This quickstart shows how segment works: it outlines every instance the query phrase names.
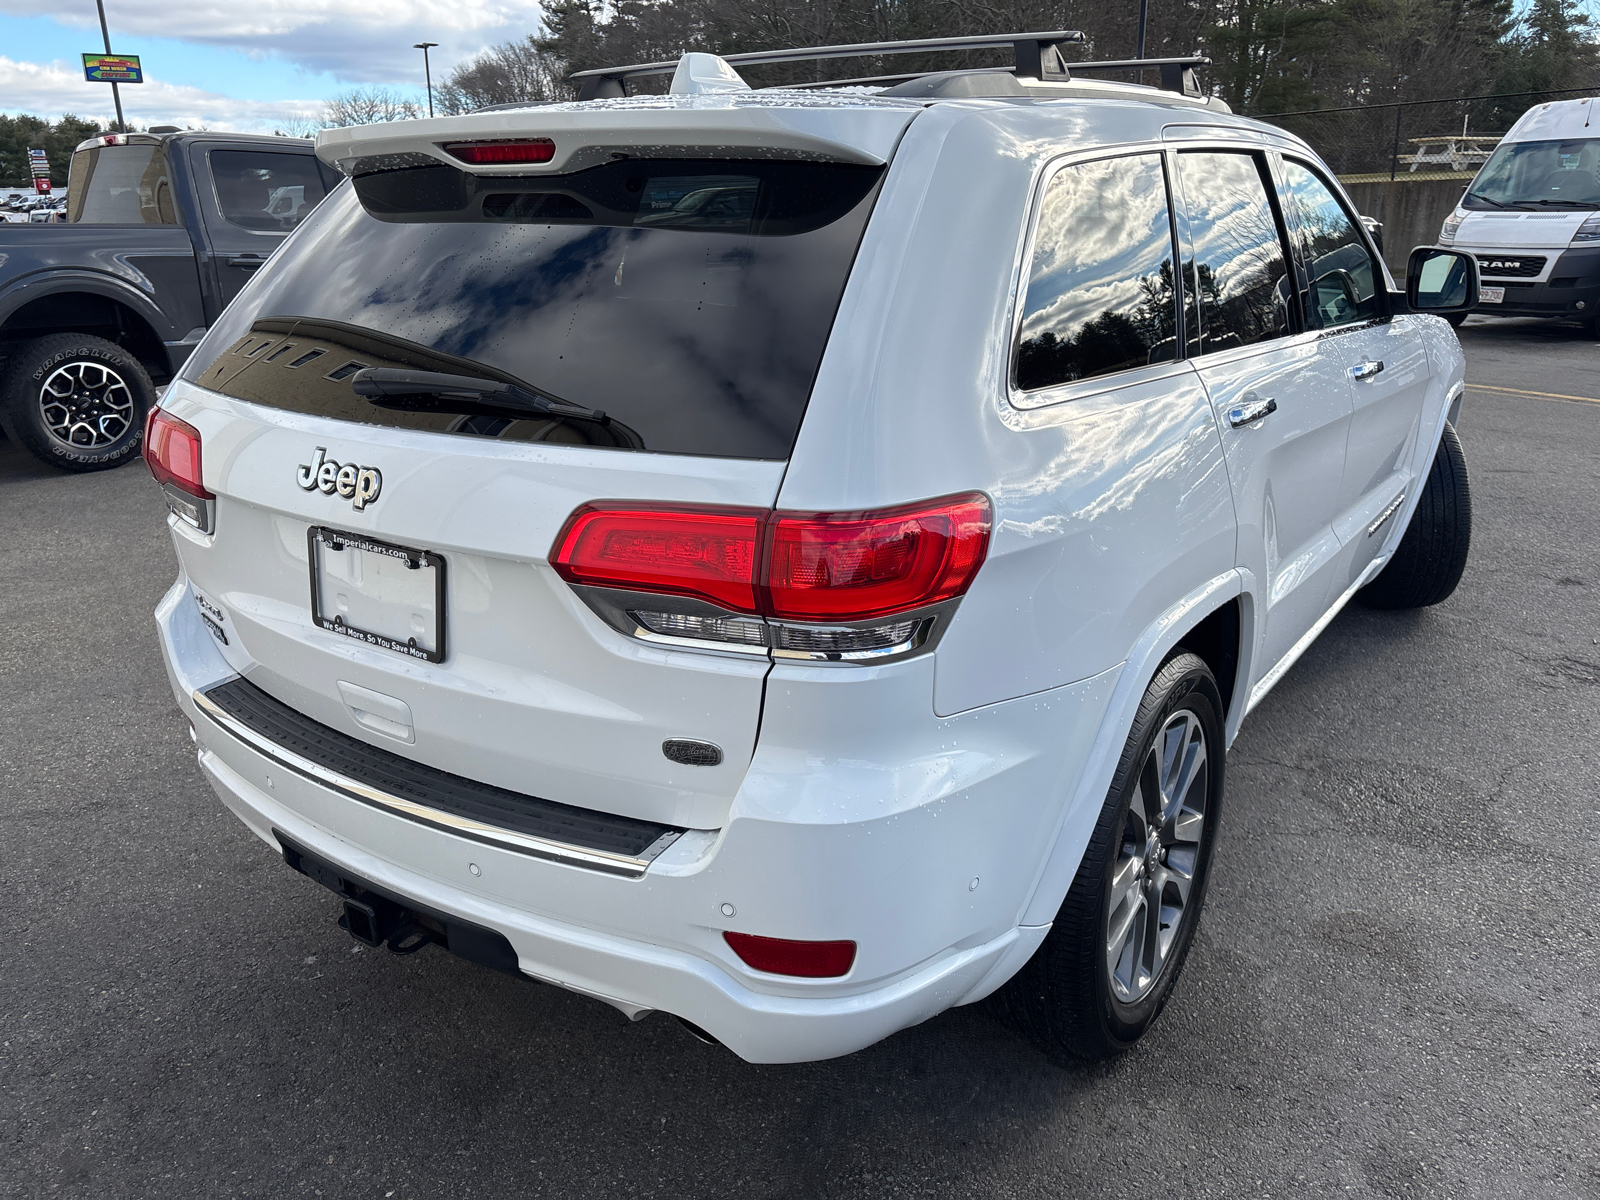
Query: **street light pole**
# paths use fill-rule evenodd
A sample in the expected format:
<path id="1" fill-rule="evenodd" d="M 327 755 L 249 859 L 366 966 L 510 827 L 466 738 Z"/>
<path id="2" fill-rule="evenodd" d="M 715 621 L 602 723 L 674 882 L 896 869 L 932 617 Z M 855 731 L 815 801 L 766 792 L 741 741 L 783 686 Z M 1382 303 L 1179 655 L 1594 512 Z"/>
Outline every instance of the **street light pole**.
<path id="1" fill-rule="evenodd" d="M 99 19 L 102 31 L 105 53 L 110 56 L 112 52 L 103 0 L 96 0 Z M 111 84 L 117 117 L 118 132 L 127 133 L 121 104 L 118 84 L 113 80 Z"/>
<path id="2" fill-rule="evenodd" d="M 1137 34 L 1136 59 L 1142 59 L 1146 57 L 1146 40 L 1148 9 L 1148 0 L 1140 0 Z"/>
<path id="3" fill-rule="evenodd" d="M 414 48 L 422 49 L 424 55 L 425 73 L 428 101 L 428 112 L 431 119 L 434 115 L 431 85 L 431 71 L 428 52 L 430 48 L 437 47 L 437 43 L 425 42 L 414 44 Z"/>

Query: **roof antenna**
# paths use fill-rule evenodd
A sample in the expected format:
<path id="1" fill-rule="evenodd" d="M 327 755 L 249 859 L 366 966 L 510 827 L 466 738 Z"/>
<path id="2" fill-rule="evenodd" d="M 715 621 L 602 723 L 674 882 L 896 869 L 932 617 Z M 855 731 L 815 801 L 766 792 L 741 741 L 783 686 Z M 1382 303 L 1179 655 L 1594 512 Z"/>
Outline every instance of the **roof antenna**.
<path id="1" fill-rule="evenodd" d="M 1590 124 L 1590 120 L 1592 116 L 1592 112 L 1596 97 L 1591 97 L 1586 112 L 1586 119 L 1584 124 L 1584 128 L 1588 128 Z"/>

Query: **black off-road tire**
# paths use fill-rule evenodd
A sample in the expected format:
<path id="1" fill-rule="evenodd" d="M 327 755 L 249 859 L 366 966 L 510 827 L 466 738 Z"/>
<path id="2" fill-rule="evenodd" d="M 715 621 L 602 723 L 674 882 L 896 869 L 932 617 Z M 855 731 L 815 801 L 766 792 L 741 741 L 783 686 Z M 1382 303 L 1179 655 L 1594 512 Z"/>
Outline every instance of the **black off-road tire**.
<path id="1" fill-rule="evenodd" d="M 0 371 L 0 425 L 6 435 L 42 461 L 69 472 L 99 471 L 121 465 L 139 456 L 146 414 L 155 403 L 155 389 L 143 365 L 128 350 L 104 339 L 76 332 L 46 336 L 14 346 Z M 47 386 L 54 394 L 68 388 L 61 398 L 65 407 L 48 407 L 40 402 Z M 57 432 L 70 419 L 71 439 Z"/>
<path id="2" fill-rule="evenodd" d="M 1197 655 L 1180 650 L 1160 668 L 1144 694 L 1100 815 L 1072 885 L 1042 946 L 995 998 L 1001 1016 L 1029 1036 L 1055 1061 L 1067 1056 L 1094 1061 L 1122 1053 L 1140 1039 L 1167 1004 L 1194 937 L 1204 899 L 1224 787 L 1223 704 L 1213 673 Z M 1169 948 L 1142 996 L 1127 1004 L 1114 992 L 1108 948 L 1118 862 L 1125 863 L 1134 797 L 1149 792 L 1152 752 L 1159 736 L 1187 712 L 1203 731 L 1208 771 L 1193 787 L 1203 807 L 1203 822 L 1193 862 L 1192 882 Z"/>
<path id="3" fill-rule="evenodd" d="M 1356 594 L 1355 599 L 1368 608 L 1389 610 L 1418 608 L 1439 604 L 1455 591 L 1468 559 L 1471 536 L 1471 499 L 1466 464 L 1459 439 L 1453 427 L 1447 423 L 1415 512 L 1391 560 L 1369 585 Z"/>

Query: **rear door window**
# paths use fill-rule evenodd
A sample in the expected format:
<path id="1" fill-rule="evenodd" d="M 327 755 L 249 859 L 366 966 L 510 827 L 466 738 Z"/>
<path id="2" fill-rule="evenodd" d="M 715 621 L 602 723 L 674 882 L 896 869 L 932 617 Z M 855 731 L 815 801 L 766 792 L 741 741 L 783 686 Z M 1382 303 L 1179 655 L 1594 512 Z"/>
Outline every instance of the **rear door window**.
<path id="1" fill-rule="evenodd" d="M 1271 203 L 1263 162 L 1253 153 L 1184 152 L 1177 156 L 1191 257 L 1184 274 L 1199 311 L 1200 354 L 1255 344 L 1292 333 L 1291 288 L 1287 271 L 1287 253 Z"/>
<path id="2" fill-rule="evenodd" d="M 213 150 L 209 157 L 219 210 L 230 223 L 251 231 L 285 233 L 297 227 L 326 192 L 317 159 L 311 154 L 223 150 Z"/>
<path id="3" fill-rule="evenodd" d="M 1065 166 L 1050 180 L 1041 203 L 1016 354 L 1016 383 L 1022 390 L 1034 390 L 1178 358 L 1173 234 L 1165 175 L 1160 154 L 1143 154 Z"/>
<path id="4" fill-rule="evenodd" d="M 562 175 L 481 178 L 440 164 L 359 176 L 320 205 L 268 269 L 242 292 L 185 367 L 185 378 L 243 400 L 350 421 L 465 435 L 759 459 L 783 459 L 789 455 L 877 187 L 882 168 L 812 162 L 628 159 Z M 371 401 L 355 393 L 348 381 L 364 367 L 399 367 L 513 383 L 518 392 L 604 414 L 594 418 L 550 415 L 507 405 L 426 394 Z"/>

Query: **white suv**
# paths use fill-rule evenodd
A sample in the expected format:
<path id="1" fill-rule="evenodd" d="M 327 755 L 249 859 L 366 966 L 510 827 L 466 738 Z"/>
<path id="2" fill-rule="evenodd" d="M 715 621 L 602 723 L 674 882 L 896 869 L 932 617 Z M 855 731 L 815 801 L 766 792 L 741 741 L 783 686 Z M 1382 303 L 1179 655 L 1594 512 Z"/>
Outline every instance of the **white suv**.
<path id="1" fill-rule="evenodd" d="M 1016 35 L 1045 64 L 830 90 L 753 90 L 709 55 L 603 74 L 597 100 L 328 132 L 317 153 L 351 177 L 291 236 L 213 328 L 151 418 L 146 457 L 168 496 L 181 575 L 156 612 L 172 684 L 219 796 L 292 866 L 338 893 L 351 934 L 404 952 L 430 943 L 606 1001 L 630 1016 L 671 1013 L 753 1062 L 840 1056 L 1008 984 L 1004 1006 L 1051 1047 L 1100 1057 L 1132 1044 L 1164 1004 L 1195 931 L 1220 814 L 1225 750 L 1245 717 L 1352 595 L 1391 607 L 1436 603 L 1456 586 L 1468 544 L 1467 481 L 1450 420 L 1463 392 L 1462 355 L 1447 322 L 1412 310 L 1462 311 L 1477 299 L 1470 256 L 1418 250 L 1409 295 L 1398 295 L 1342 191 L 1303 142 L 1186 93 L 1069 78 L 1048 35 Z M 672 94 L 617 98 L 621 78 L 675 68 Z"/>

